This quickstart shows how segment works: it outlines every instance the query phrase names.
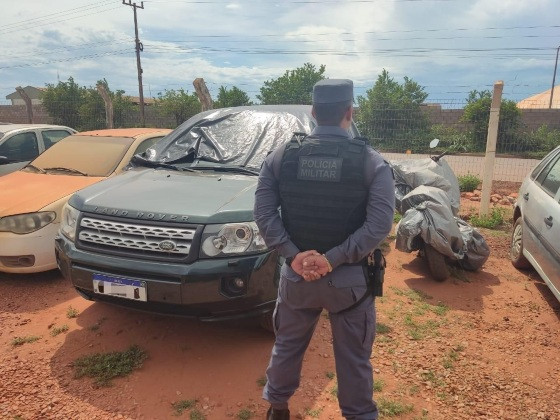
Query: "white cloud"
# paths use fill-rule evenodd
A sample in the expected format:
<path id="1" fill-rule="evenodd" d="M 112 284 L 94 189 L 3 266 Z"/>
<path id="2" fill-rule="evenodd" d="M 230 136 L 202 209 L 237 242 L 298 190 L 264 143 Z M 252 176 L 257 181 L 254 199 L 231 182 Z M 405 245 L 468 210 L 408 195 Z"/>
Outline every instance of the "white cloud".
<path id="1" fill-rule="evenodd" d="M 307 62 L 327 65 L 327 77 L 346 77 L 354 79 L 359 95 L 372 85 L 383 67 L 399 81 L 405 74 L 434 92 L 467 91 L 491 84 L 498 78 L 516 85 L 516 94 L 534 93 L 548 89 L 560 30 L 557 26 L 556 0 L 479 0 L 472 2 L 397 2 L 389 1 L 369 2 L 307 3 L 236 0 L 228 3 L 144 2 L 145 8 L 137 11 L 141 37 L 145 47 L 142 57 L 144 83 L 153 91 L 182 87 L 191 90 L 194 77 L 204 77 L 212 93 L 221 85 L 236 85 L 254 97 L 264 80 L 275 78 Z M 63 80 L 72 75 L 79 84 L 92 85 L 100 78 L 106 77 L 113 89 L 121 88 L 132 94 L 137 93 L 132 8 L 118 1 L 58 0 L 55 7 L 45 1 L 31 0 L 24 4 L 6 1 L 2 8 L 4 25 L 0 32 L 3 42 L 3 52 L 0 67 L 0 100 L 20 84 L 42 85 L 55 82 L 57 70 Z M 530 29 L 486 29 L 530 26 L 538 27 Z M 513 47 L 526 47 L 530 50 L 507 50 Z M 448 94 L 465 98 L 463 93 Z"/>

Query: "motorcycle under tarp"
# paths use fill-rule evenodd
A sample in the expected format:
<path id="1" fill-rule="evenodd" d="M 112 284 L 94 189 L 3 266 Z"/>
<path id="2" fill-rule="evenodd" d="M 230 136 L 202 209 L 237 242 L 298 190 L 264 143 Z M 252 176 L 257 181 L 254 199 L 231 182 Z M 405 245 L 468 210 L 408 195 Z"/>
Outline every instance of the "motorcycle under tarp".
<path id="1" fill-rule="evenodd" d="M 397 208 L 403 216 L 397 227 L 396 248 L 404 252 L 423 251 L 436 252 L 446 257 L 449 262 L 456 263 L 461 267 L 468 270 L 479 270 L 489 256 L 490 250 L 482 235 L 465 221 L 458 217 L 460 201 L 460 191 L 457 179 L 447 162 L 443 160 L 435 161 L 429 158 L 391 162 L 395 176 Z"/>
<path id="2" fill-rule="evenodd" d="M 424 244 L 428 244 L 451 261 L 457 262 L 463 268 L 469 270 L 476 270 L 482 267 L 489 255 L 490 251 L 486 242 L 480 233 L 465 221 L 453 215 L 450 201 L 446 193 L 439 188 L 428 186 L 419 186 L 407 194 L 402 199 L 402 207 L 404 214 L 397 227 L 396 249 L 406 252 L 418 251 L 423 244 L 416 238 L 421 238 Z"/>

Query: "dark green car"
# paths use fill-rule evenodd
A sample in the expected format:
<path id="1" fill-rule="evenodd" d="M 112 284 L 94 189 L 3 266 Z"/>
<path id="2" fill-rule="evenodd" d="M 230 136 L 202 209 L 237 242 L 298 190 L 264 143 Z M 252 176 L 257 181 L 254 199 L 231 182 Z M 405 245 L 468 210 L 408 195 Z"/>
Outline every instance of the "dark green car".
<path id="1" fill-rule="evenodd" d="M 268 153 L 289 140 L 294 132 L 310 132 L 315 125 L 310 106 L 253 106 L 207 111 L 194 116 L 141 155 L 137 155 L 128 171 L 118 176 L 85 188 L 72 196 L 64 211 L 60 232 L 56 240 L 56 252 L 59 268 L 83 297 L 150 311 L 180 314 L 210 320 L 262 315 L 266 324 L 276 300 L 280 261 L 276 252 L 267 248 L 253 219 L 254 194 L 260 166 Z"/>

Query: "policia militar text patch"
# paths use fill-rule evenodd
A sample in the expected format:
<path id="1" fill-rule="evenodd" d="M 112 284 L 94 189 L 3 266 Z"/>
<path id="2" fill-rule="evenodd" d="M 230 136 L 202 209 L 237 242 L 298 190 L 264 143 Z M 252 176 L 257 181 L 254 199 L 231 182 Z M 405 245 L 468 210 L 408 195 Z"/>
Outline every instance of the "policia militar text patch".
<path id="1" fill-rule="evenodd" d="M 342 158 L 332 158 L 322 157 L 300 156 L 299 161 L 297 179 L 301 180 L 335 182 L 340 182 L 342 171 Z"/>

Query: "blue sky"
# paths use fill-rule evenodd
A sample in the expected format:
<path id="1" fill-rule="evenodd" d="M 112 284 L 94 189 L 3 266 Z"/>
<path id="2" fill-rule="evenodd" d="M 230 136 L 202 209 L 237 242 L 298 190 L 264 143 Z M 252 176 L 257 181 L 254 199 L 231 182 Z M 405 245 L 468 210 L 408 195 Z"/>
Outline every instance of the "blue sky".
<path id="1" fill-rule="evenodd" d="M 326 77 L 354 79 L 356 97 L 371 88 L 383 67 L 400 83 L 405 75 L 424 86 L 429 96 L 427 101 L 447 104 L 462 103 L 470 90 L 490 89 L 495 81 L 504 80 L 504 97 L 516 101 L 551 88 L 557 48 L 560 44 L 560 8 L 557 0 L 349 0 L 345 1 L 295 0 L 274 1 L 262 0 L 144 0 L 144 9 L 137 12 L 143 50 L 142 55 L 144 96 L 155 96 L 166 89 L 183 89 L 193 92 L 192 80 L 203 76 L 214 99 L 220 86 L 237 86 L 254 99 L 263 83 L 307 62 L 317 65 L 326 64 Z M 42 86 L 72 77 L 81 85 L 93 86 L 98 79 L 106 78 L 112 90 L 122 89 L 132 96 L 138 96 L 132 8 L 117 0 L 58 0 L 50 2 L 31 0 L 20 2 L 2 0 L 2 24 L 0 38 L 3 49 L 0 60 L 0 103 L 19 85 Z"/>

